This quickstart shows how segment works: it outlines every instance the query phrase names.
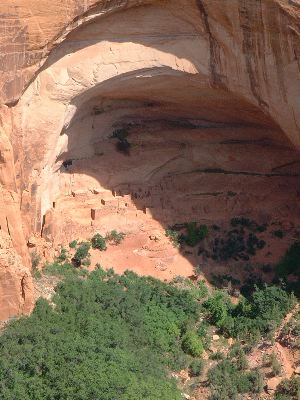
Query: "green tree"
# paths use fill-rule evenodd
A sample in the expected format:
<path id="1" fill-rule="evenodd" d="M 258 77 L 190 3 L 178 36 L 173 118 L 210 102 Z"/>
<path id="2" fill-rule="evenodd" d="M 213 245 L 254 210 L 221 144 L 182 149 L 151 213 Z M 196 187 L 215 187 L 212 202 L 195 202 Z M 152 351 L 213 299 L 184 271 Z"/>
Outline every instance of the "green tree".
<path id="1" fill-rule="evenodd" d="M 204 350 L 203 345 L 201 339 L 197 334 L 197 333 L 192 331 L 188 331 L 183 337 L 182 342 L 182 347 L 184 351 L 194 357 L 199 357 L 202 353 Z"/>
<path id="2" fill-rule="evenodd" d="M 107 250 L 106 240 L 103 236 L 98 233 L 94 235 L 91 240 L 92 246 L 93 249 L 97 249 L 101 251 L 103 251 Z"/>
<path id="3" fill-rule="evenodd" d="M 215 291 L 213 295 L 204 303 L 204 306 L 208 312 L 210 320 L 210 322 L 220 328 L 224 327 L 229 317 L 229 314 L 231 307 L 230 301 L 227 295 L 221 291 Z"/>
<path id="4" fill-rule="evenodd" d="M 73 258 L 73 260 L 76 266 L 80 266 L 81 265 L 89 259 L 90 255 L 89 251 L 91 246 L 92 245 L 88 242 L 82 242 L 77 249 Z"/>

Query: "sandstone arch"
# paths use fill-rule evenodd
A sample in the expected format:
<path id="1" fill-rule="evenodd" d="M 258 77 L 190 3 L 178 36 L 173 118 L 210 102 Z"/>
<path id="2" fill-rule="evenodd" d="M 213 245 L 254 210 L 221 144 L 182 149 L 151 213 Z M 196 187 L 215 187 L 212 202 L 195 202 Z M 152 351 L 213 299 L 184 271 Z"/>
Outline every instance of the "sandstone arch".
<path id="1" fill-rule="evenodd" d="M 92 96 L 105 97 L 113 78 L 117 76 L 121 84 L 124 79 L 133 79 L 127 89 L 134 85 L 134 80 L 145 78 L 145 84 L 161 75 L 167 77 L 181 73 L 187 75 L 185 86 L 181 86 L 180 91 L 187 90 L 188 85 L 194 93 L 194 98 L 182 95 L 181 108 L 190 101 L 189 110 L 190 118 L 208 119 L 222 123 L 255 123 L 274 128 L 276 124 L 270 117 L 276 114 L 276 122 L 282 125 L 291 124 L 284 114 L 285 121 L 281 124 L 280 113 L 276 104 L 268 103 L 262 87 L 259 95 L 256 87 L 258 83 L 259 70 L 255 78 L 247 65 L 247 57 L 242 62 L 242 69 L 239 82 L 236 76 L 230 75 L 228 71 L 236 62 L 236 50 L 228 45 L 237 42 L 232 30 L 229 40 L 218 32 L 225 21 L 216 27 L 208 21 L 208 11 L 212 5 L 195 2 L 189 6 L 183 1 L 180 7 L 170 2 L 154 4 L 131 9 L 104 17 L 97 17 L 90 22 L 70 33 L 58 48 L 51 54 L 42 70 L 23 95 L 15 111 L 17 132 L 16 141 L 22 136 L 22 150 L 19 156 L 24 157 L 22 176 L 23 182 L 32 187 L 34 194 L 30 199 L 32 205 L 37 201 L 32 217 L 38 219 L 31 228 L 40 229 L 43 216 L 51 207 L 58 189 L 50 189 L 56 185 L 55 180 L 51 183 L 52 168 L 57 168 L 55 163 L 57 158 L 66 148 L 64 132 L 77 109 Z M 168 89 L 162 89 L 174 99 L 180 96 L 170 82 Z M 288 128 L 285 132 L 296 144 L 298 139 Z M 123 99 L 130 98 L 134 101 L 134 95 L 123 93 Z M 140 92 L 136 97 L 148 101 Z M 163 26 L 162 31 L 157 34 L 158 29 Z M 155 95 L 159 103 L 159 94 Z M 151 102 L 151 93 L 148 98 Z"/>

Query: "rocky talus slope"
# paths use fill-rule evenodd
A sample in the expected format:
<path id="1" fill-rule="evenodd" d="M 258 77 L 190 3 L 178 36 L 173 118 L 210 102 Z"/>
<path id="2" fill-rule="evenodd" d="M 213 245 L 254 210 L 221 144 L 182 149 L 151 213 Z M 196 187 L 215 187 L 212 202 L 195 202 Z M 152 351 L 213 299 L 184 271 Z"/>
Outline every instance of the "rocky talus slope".
<path id="1" fill-rule="evenodd" d="M 32 235 L 41 236 L 50 244 L 66 243 L 75 236 L 83 238 L 98 230 L 118 227 L 133 235 L 168 225 L 196 220 L 218 223 L 236 215 L 246 215 L 265 223 L 275 219 L 297 224 L 299 216 L 300 140 L 300 6 L 299 0 L 70 0 L 66 2 L 55 0 L 3 0 L 0 5 L 0 220 L 1 232 L 9 237 L 0 260 L 0 319 L 29 312 L 34 303 L 30 274 L 30 261 L 27 243 Z M 18 254 L 22 259 L 9 263 L 11 251 Z M 173 256 L 166 252 L 164 259 Z"/>

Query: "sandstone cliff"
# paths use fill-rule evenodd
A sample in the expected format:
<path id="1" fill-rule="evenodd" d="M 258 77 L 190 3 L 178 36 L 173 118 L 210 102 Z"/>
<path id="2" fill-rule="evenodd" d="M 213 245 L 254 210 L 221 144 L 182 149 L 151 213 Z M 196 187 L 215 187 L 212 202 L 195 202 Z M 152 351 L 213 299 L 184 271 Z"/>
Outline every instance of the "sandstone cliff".
<path id="1" fill-rule="evenodd" d="M 33 286 L 29 269 L 23 265 L 21 257 L 16 252 L 13 246 L 11 239 L 8 235 L 1 231 L 0 234 L 0 263 L 1 267 L 0 272 L 0 296 L 1 300 L 0 317 L 1 321 L 17 315 L 29 313 L 32 309 L 34 303 L 33 292 Z"/>
<path id="2" fill-rule="evenodd" d="M 92 191 L 95 187 L 112 190 L 126 183 L 137 187 L 122 189 L 125 195 L 136 193 L 146 182 L 145 193 L 152 191 L 151 209 L 156 201 L 165 210 L 183 220 L 193 216 L 180 214 L 171 204 L 165 204 L 159 188 L 167 188 L 180 194 L 183 188 L 195 200 L 190 188 L 203 187 L 202 193 L 220 193 L 223 184 L 227 192 L 240 193 L 241 199 L 214 196 L 191 204 L 194 214 L 211 220 L 215 214 L 221 218 L 224 209 L 237 213 L 251 212 L 270 215 L 275 203 L 276 213 L 286 218 L 298 211 L 297 186 L 300 140 L 300 7 L 297 0 L 126 0 L 94 0 L 61 2 L 56 0 L 18 0 L 1 2 L 0 69 L 1 82 L 0 137 L 1 229 L 9 234 L 16 250 L 22 256 L 25 268 L 29 268 L 26 240 L 33 233 L 41 233 L 49 240 L 70 239 L 65 233 L 66 220 L 71 225 L 70 234 L 91 234 L 90 209 L 97 209 L 96 200 L 76 195 L 76 190 Z M 1 319 L 31 309 L 19 293 L 20 271 L 14 263 L 2 280 L 1 307 L 5 296 L 12 296 L 16 303 L 5 306 Z M 136 157 L 128 158 L 115 154 L 111 133 L 120 127 L 129 129 Z M 155 210 L 151 217 L 168 224 L 172 217 Z M 206 173 L 224 169 L 233 174 L 211 179 Z M 163 177 L 176 175 L 187 172 L 180 185 L 178 178 L 166 183 Z M 83 208 L 81 215 L 67 215 L 74 208 Z M 190 171 L 202 171 L 201 179 L 197 181 Z M 29 282 L 25 287 L 26 299 L 31 298 Z M 3 260 L 0 271 L 8 271 Z M 57 198 L 62 198 L 61 207 L 56 204 Z M 146 201 L 137 208 L 148 208 Z M 277 195 L 270 203 L 270 193 Z M 22 275 L 29 281 L 29 271 Z M 291 205 L 290 210 L 285 209 L 287 202 Z M 253 197 L 246 191 L 250 186 Z M 112 205 L 111 214 L 116 212 Z"/>

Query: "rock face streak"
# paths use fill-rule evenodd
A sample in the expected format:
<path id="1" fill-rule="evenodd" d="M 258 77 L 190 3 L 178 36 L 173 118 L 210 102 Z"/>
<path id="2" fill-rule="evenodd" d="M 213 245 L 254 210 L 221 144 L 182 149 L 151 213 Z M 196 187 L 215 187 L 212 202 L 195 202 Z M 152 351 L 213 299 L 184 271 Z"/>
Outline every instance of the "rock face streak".
<path id="1" fill-rule="evenodd" d="M 157 194 L 165 176 L 171 176 L 168 191 L 181 181 L 180 174 L 184 172 L 183 182 L 192 186 L 207 185 L 205 173 L 210 172 L 209 185 L 214 178 L 212 172 L 227 170 L 226 177 L 216 178 L 214 193 L 219 179 L 225 186 L 261 185 L 266 188 L 270 180 L 274 178 L 265 194 L 266 214 L 271 213 L 268 207 L 268 193 L 283 191 L 290 194 L 293 211 L 297 211 L 296 179 L 299 175 L 300 123 L 300 3 L 296 0 L 73 0 L 66 2 L 54 0 L 3 0 L 0 5 L 0 222 L 0 320 L 31 311 L 34 302 L 31 279 L 30 260 L 26 243 L 32 234 L 40 234 L 54 243 L 56 233 L 67 240 L 61 232 L 65 222 L 63 204 L 67 204 L 75 189 L 90 189 L 96 186 L 113 191 L 121 185 L 134 185 L 150 186 Z M 126 130 L 133 145 L 131 157 L 117 153 L 111 135 L 117 129 Z M 236 202 L 234 212 L 258 212 L 243 191 L 243 204 L 248 203 L 246 211 Z M 223 199 L 215 202 L 215 210 L 234 207 Z M 202 212 L 195 208 L 198 220 L 204 212 L 211 221 L 213 217 L 203 202 Z M 77 233 L 85 229 L 81 216 L 72 229 Z M 278 210 L 287 217 L 282 208 L 286 200 L 278 196 Z M 203 175 L 198 183 L 192 175 L 196 170 Z M 62 199 L 59 215 L 55 213 L 57 199 Z M 165 224 L 165 218 L 154 212 L 153 217 Z"/>

